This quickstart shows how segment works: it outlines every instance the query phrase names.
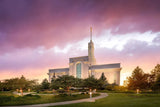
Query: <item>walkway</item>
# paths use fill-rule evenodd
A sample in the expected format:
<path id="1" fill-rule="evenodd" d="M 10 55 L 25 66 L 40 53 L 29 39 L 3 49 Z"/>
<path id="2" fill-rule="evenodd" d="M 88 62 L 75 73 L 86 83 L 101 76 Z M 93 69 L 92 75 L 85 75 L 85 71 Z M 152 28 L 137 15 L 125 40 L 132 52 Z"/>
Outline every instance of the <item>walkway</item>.
<path id="1" fill-rule="evenodd" d="M 29 105 L 19 106 L 22 107 L 42 107 L 55 106 L 59 105 L 72 104 L 76 103 L 89 102 L 95 102 L 95 100 L 103 98 L 108 96 L 108 94 L 106 93 L 100 93 L 100 96 L 95 97 L 91 98 L 76 100 L 69 101 L 59 102 L 53 103 L 41 104 Z M 10 107 L 18 107 L 16 106 L 7 106 Z"/>

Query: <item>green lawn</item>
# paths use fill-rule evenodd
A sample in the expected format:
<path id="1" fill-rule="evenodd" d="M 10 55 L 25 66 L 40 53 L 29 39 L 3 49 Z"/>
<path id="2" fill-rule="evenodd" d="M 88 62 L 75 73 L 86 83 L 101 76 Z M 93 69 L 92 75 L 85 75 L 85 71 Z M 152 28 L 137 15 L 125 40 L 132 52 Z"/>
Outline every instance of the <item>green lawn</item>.
<path id="1" fill-rule="evenodd" d="M 160 94 L 133 94 L 117 93 L 109 93 L 109 96 L 105 98 L 97 100 L 96 102 L 92 102 L 84 103 L 74 104 L 59 106 L 53 106 L 56 107 L 160 107 Z"/>
<path id="2" fill-rule="evenodd" d="M 27 105 L 36 104 L 51 103 L 56 102 L 67 101 L 74 100 L 78 99 L 89 98 L 89 95 L 82 95 L 84 94 L 75 95 L 69 96 L 71 95 L 55 95 L 57 96 L 51 95 L 27 95 L 23 96 L 13 95 L 12 93 L 8 92 L 0 92 L 0 106 L 9 105 Z M 93 96 L 97 96 L 100 94 L 97 94 Z"/>
<path id="3" fill-rule="evenodd" d="M 160 94 L 143 94 L 125 93 L 109 93 L 109 96 L 105 98 L 97 100 L 96 102 L 92 102 L 75 104 L 66 105 L 60 106 L 56 106 L 59 107 L 96 107 L 160 107 Z M 1 93 L 0 91 L 0 106 L 7 105 L 19 105 L 36 104 L 51 103 L 56 102 L 73 100 L 85 98 L 89 98 L 89 95 L 82 95 L 62 96 L 42 95 L 30 95 L 21 97 L 16 95 L 16 96 L 14 95 L 10 92 L 5 92 Z"/>

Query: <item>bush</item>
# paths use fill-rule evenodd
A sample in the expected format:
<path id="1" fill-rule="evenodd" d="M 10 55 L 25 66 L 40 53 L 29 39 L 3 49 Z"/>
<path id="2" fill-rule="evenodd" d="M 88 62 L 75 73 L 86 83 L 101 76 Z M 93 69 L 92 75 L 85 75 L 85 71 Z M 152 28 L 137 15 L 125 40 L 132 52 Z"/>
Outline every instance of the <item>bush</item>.
<path id="1" fill-rule="evenodd" d="M 0 104 L 2 104 L 2 103 L 10 101 L 14 99 L 14 96 L 0 96 Z"/>
<path id="2" fill-rule="evenodd" d="M 84 95 L 86 93 L 84 92 L 80 93 Z"/>
<path id="3" fill-rule="evenodd" d="M 24 97 L 30 97 L 34 95 L 31 94 L 26 94 L 28 95 L 24 95 Z"/>
<path id="4" fill-rule="evenodd" d="M 65 90 L 63 89 L 59 89 L 56 91 L 60 94 L 64 94 L 65 92 Z"/>
<path id="5" fill-rule="evenodd" d="M 36 99 L 41 97 L 38 95 L 26 94 L 28 95 L 24 95 L 23 98 L 26 98 L 29 99 L 27 98 L 32 99 L 30 98 Z"/>
<path id="6" fill-rule="evenodd" d="M 75 94 L 71 96 L 76 97 L 79 96 Z"/>
<path id="7" fill-rule="evenodd" d="M 53 91 L 43 90 L 45 91 L 39 91 L 40 94 L 53 94 Z"/>
<path id="8" fill-rule="evenodd" d="M 57 96 L 64 97 L 69 95 L 65 93 L 64 94 L 60 94 Z"/>
<path id="9" fill-rule="evenodd" d="M 114 90 L 114 86 L 110 85 L 108 85 L 104 88 L 109 91 L 113 91 Z"/>
<path id="10" fill-rule="evenodd" d="M 113 90 L 119 92 L 124 92 L 128 91 L 126 87 L 122 86 L 115 86 L 114 85 Z"/>

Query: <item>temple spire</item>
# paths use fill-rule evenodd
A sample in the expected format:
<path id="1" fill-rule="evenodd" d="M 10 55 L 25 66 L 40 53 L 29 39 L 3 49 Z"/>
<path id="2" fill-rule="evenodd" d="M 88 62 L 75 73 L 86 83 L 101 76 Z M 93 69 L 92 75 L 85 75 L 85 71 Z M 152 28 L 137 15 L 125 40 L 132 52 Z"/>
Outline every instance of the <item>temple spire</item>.
<path id="1" fill-rule="evenodd" d="M 92 27 L 90 27 L 90 42 L 88 44 L 88 55 L 89 61 L 89 65 L 95 65 L 96 63 L 96 62 L 94 54 L 94 43 L 92 41 Z"/>
<path id="2" fill-rule="evenodd" d="M 92 41 L 92 27 L 90 27 L 90 41 Z"/>

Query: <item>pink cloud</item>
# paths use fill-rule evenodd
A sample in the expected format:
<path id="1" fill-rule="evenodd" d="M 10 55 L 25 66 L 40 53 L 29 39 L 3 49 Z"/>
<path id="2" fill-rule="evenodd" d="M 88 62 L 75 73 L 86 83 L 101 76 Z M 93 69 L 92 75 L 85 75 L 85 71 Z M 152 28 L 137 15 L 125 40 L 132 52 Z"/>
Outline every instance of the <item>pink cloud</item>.
<path id="1" fill-rule="evenodd" d="M 34 70 L 37 72 L 43 72 L 39 69 L 43 69 L 45 74 L 47 72 L 47 68 L 58 67 L 68 67 L 68 58 L 76 56 L 87 55 L 87 50 L 78 50 L 78 45 L 75 45 L 75 47 L 71 47 L 66 54 L 62 53 L 56 53 L 51 49 L 56 46 L 62 49 L 66 48 L 66 44 L 74 44 L 85 38 L 89 37 L 89 27 L 92 26 L 93 28 L 93 34 L 98 38 L 102 32 L 106 30 L 110 30 L 113 35 L 123 34 L 135 32 L 140 32 L 140 34 L 149 31 L 156 32 L 160 32 L 160 5 L 159 7 L 160 1 L 158 0 L 150 1 L 152 0 L 135 0 L 131 1 L 125 0 L 120 0 L 116 1 L 110 0 L 102 0 L 100 1 L 96 0 L 88 1 L 84 0 L 78 1 L 73 0 L 65 1 L 61 1 L 57 0 L 51 1 L 36 0 L 32 1 L 28 0 L 10 1 L 6 0 L 2 0 L 0 3 L 0 58 L 0 67 L 1 73 L 7 72 L 13 74 L 18 75 L 17 71 L 18 72 L 27 73 L 27 70 L 30 69 L 29 76 Z M 150 45 L 144 41 L 128 41 L 123 50 L 122 51 L 118 51 L 113 48 L 112 49 L 104 48 L 97 48 L 96 53 L 97 63 L 104 63 L 121 62 L 125 72 L 129 71 L 138 65 L 142 66 L 145 70 L 149 71 L 160 60 L 159 53 L 159 35 L 151 42 L 156 43 Z M 39 77 L 43 77 L 43 73 L 41 73 Z"/>
<path id="2" fill-rule="evenodd" d="M 92 26 L 96 29 L 97 35 L 105 29 L 111 29 L 113 33 L 117 33 L 140 32 L 145 32 L 150 30 L 154 32 L 160 31 L 160 25 L 159 21 L 160 17 L 159 6 L 158 7 L 159 1 L 157 0 L 152 1 L 148 0 L 144 0 L 138 1 L 140 0 L 128 1 L 129 0 L 112 1 L 108 0 L 104 1 L 81 1 L 77 2 L 71 0 L 67 2 L 53 1 L 43 2 L 45 1 L 24 1 L 18 2 L 8 3 L 8 1 L 3 1 L 1 7 L 2 13 L 2 17 L 0 20 L 1 25 L 0 28 L 5 29 L 0 32 L 5 33 L 5 38 L 7 39 L 2 39 L 3 42 L 0 47 L 5 47 L 6 45 L 15 47 L 16 48 L 33 47 L 44 46 L 49 48 L 55 45 L 59 45 L 64 46 L 68 42 L 77 41 L 82 38 L 89 36 L 88 33 L 89 27 Z"/>

